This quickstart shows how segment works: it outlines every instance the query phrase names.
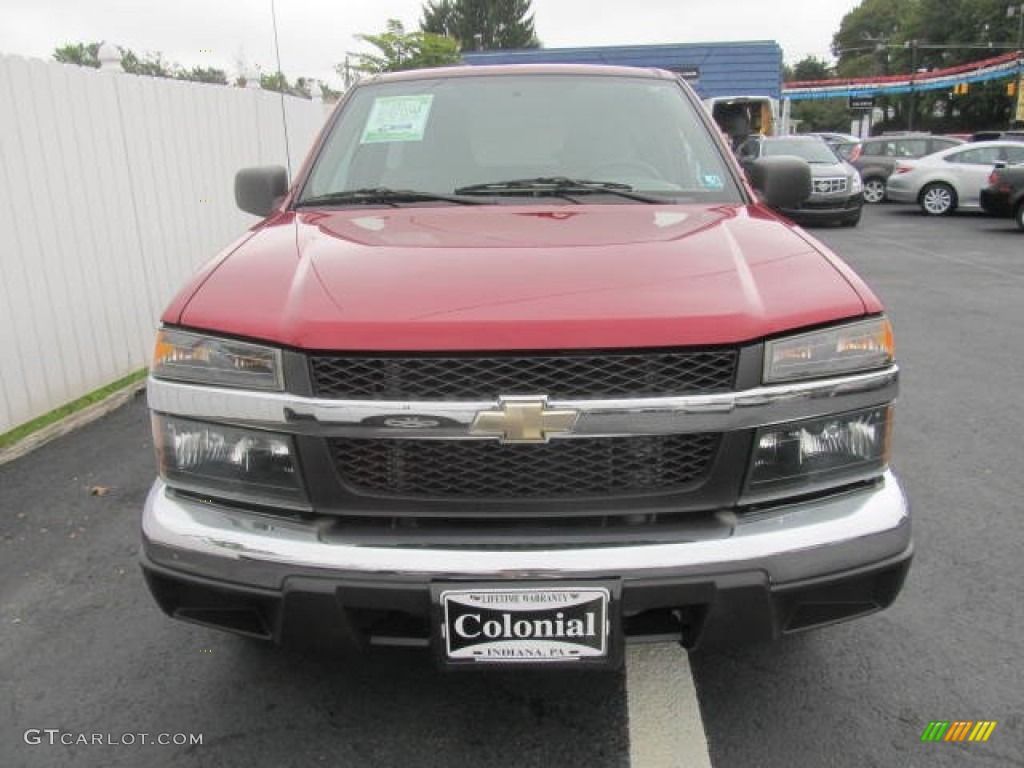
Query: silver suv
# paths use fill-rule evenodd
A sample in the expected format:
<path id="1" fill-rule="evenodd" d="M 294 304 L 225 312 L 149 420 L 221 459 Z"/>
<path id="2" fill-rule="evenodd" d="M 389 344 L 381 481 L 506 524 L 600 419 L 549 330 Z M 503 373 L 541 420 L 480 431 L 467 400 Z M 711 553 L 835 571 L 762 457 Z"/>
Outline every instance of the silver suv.
<path id="1" fill-rule="evenodd" d="M 863 202 L 861 179 L 853 166 L 839 157 L 831 146 L 820 136 L 803 135 L 771 137 L 752 136 L 742 143 L 737 150 L 738 158 L 745 169 L 749 169 L 752 163 L 761 157 L 788 156 L 800 157 L 811 165 L 812 189 L 810 197 L 803 202 L 787 208 L 776 208 L 780 213 L 799 224 L 838 223 L 844 226 L 855 226 L 860 221 Z"/>

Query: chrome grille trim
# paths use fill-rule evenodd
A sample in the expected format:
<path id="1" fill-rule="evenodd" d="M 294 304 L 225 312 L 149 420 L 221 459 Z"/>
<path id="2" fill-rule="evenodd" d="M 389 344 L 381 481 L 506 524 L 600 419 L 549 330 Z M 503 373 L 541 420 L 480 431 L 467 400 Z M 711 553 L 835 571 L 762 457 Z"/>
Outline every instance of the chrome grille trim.
<path id="1" fill-rule="evenodd" d="M 553 439 L 732 431 L 871 407 L 891 402 L 898 392 L 898 367 L 894 365 L 882 370 L 828 379 L 758 387 L 738 392 L 675 397 L 597 400 L 549 399 L 549 407 L 578 410 L 580 414 L 571 434 L 555 435 Z M 499 439 L 495 437 L 470 435 L 469 430 L 478 412 L 498 407 L 498 400 L 437 402 L 327 400 L 284 393 L 255 392 L 174 382 L 150 377 L 147 386 L 150 409 L 179 416 L 305 435 L 329 437 L 381 437 L 423 439 Z"/>
<path id="2" fill-rule="evenodd" d="M 847 191 L 847 179 L 844 177 L 823 177 L 812 179 L 812 189 L 815 194 L 833 194 Z"/>

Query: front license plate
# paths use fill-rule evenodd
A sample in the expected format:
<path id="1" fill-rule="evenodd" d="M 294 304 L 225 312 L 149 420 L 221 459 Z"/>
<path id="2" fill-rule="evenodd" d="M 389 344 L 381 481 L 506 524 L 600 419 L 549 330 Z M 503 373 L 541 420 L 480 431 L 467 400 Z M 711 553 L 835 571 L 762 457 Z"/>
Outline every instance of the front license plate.
<path id="1" fill-rule="evenodd" d="M 609 590 L 603 587 L 561 587 L 557 588 L 489 588 L 444 590 L 440 595 L 442 614 L 441 628 L 445 658 L 452 662 L 550 662 L 593 661 L 607 658 L 609 653 Z"/>

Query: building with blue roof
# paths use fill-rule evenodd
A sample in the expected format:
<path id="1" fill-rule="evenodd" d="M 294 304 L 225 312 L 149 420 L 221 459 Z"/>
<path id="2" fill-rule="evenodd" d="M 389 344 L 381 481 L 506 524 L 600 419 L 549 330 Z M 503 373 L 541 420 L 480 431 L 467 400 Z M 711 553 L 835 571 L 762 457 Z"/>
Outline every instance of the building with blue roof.
<path id="1" fill-rule="evenodd" d="M 463 52 L 462 59 L 470 65 L 486 65 L 532 63 L 603 64 L 663 69 L 679 73 L 692 85 L 702 99 L 737 95 L 764 96 L 777 100 L 782 96 L 782 48 L 774 41 L 733 42 L 582 47 Z"/>

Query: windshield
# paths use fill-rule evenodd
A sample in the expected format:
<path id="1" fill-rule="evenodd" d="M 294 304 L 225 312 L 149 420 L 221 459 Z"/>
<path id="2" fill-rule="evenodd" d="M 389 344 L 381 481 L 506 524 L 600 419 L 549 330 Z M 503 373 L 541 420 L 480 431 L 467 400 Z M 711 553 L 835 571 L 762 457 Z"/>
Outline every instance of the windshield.
<path id="1" fill-rule="evenodd" d="M 780 139 L 782 140 L 765 141 L 765 154 L 771 156 L 778 156 L 782 155 L 795 156 L 802 158 L 810 163 L 835 164 L 840 162 L 832 149 L 823 141 L 792 140 Z"/>
<path id="2" fill-rule="evenodd" d="M 441 195 L 482 194 L 500 198 L 542 194 L 587 195 L 587 202 L 637 203 L 620 192 L 635 190 L 669 201 L 741 202 L 741 195 L 718 147 L 677 82 L 644 78 L 579 75 L 481 75 L 359 85 L 340 113 L 303 189 L 297 204 L 354 190 L 410 190 Z M 505 184 L 503 188 L 481 188 L 517 180 L 548 182 L 552 179 L 587 181 L 585 185 Z"/>

